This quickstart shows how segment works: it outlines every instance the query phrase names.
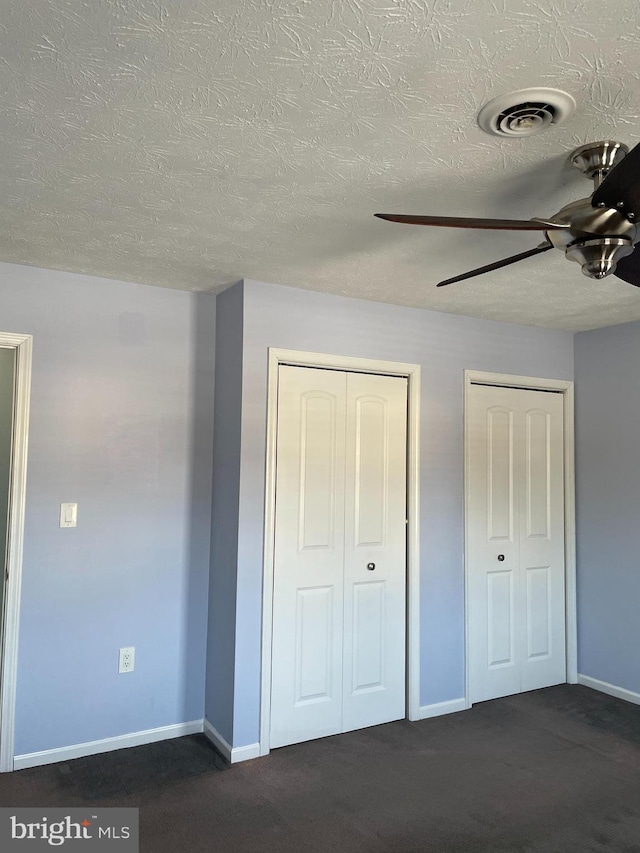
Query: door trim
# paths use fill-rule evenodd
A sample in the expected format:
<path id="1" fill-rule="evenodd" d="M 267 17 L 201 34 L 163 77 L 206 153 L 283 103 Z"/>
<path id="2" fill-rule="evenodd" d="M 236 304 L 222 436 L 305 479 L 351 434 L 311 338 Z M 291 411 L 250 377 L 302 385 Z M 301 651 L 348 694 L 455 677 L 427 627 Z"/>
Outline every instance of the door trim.
<path id="1" fill-rule="evenodd" d="M 271 682 L 271 652 L 273 604 L 277 415 L 278 368 L 281 364 L 408 377 L 407 495 L 407 678 L 406 717 L 410 720 L 420 720 L 420 550 L 419 527 L 419 493 L 420 365 L 269 347 L 268 355 L 266 478 L 263 580 L 260 738 L 260 756 L 270 752 Z"/>
<path id="2" fill-rule="evenodd" d="M 2 650 L 2 673 L 0 689 L 0 772 L 12 771 L 14 767 L 15 706 L 17 673 L 19 616 L 23 553 L 28 437 L 32 352 L 32 336 L 0 332 L 0 347 L 14 349 L 16 354 L 14 393 L 14 417 L 9 499 L 9 511 L 7 569 L 4 603 L 3 635 L 0 639 Z"/>
<path id="3" fill-rule="evenodd" d="M 468 550 L 469 534 L 468 525 L 470 500 L 469 487 L 469 473 L 470 455 L 469 450 L 468 397 L 472 384 L 492 385 L 523 389 L 554 391 L 563 394 L 564 446 L 564 510 L 565 532 L 565 610 L 566 632 L 566 663 L 567 683 L 575 684 L 578 680 L 577 659 L 576 545 L 575 506 L 574 413 L 574 381 L 556 380 L 472 370 L 464 370 L 464 504 L 465 526 L 464 544 L 465 608 L 465 700 L 466 708 L 470 708 L 469 636 L 468 582 Z"/>

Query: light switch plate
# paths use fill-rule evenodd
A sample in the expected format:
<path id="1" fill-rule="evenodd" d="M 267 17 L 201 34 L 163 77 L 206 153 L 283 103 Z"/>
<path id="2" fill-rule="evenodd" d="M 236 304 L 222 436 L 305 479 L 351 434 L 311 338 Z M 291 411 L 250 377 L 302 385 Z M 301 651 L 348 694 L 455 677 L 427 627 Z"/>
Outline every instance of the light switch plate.
<path id="1" fill-rule="evenodd" d="M 77 503 L 62 503 L 60 506 L 60 528 L 77 527 Z"/>

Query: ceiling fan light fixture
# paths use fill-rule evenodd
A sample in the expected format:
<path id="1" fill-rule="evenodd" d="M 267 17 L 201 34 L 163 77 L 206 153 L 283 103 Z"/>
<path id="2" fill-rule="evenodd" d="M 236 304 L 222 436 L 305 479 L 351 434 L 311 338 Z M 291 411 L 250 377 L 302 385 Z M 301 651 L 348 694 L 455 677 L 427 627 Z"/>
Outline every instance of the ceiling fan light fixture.
<path id="1" fill-rule="evenodd" d="M 565 253 L 567 258 L 580 264 L 584 275 L 593 279 L 601 279 L 615 272 L 619 260 L 633 252 L 634 246 L 631 240 L 623 238 L 598 238 L 593 240 L 580 241 L 567 247 Z"/>
<path id="2" fill-rule="evenodd" d="M 490 134 L 502 137 L 522 137 L 534 135 L 565 121 L 575 111 L 576 103 L 572 96 L 564 91 L 550 88 L 529 88 L 501 95 L 488 103 L 482 108 L 478 116 L 478 123 L 481 129 Z"/>

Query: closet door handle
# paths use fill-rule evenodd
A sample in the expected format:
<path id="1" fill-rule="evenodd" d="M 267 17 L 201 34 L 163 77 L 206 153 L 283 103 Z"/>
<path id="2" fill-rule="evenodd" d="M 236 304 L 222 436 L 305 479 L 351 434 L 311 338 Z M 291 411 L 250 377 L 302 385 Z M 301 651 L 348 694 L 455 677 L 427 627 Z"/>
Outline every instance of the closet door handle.
<path id="1" fill-rule="evenodd" d="M 376 569 L 375 563 L 371 562 L 367 564 L 367 569 L 370 571 L 372 571 Z"/>
<path id="2" fill-rule="evenodd" d="M 504 562 L 505 558 L 504 554 L 499 554 L 497 557 L 498 561 L 502 562 L 503 560 Z"/>

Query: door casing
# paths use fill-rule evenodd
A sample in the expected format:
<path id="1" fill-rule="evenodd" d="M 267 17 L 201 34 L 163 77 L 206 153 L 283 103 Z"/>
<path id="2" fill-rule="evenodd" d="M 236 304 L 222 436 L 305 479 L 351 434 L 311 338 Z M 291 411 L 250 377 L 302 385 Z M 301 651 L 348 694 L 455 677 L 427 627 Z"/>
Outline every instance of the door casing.
<path id="1" fill-rule="evenodd" d="M 3 634 L 0 638 L 0 648 L 2 652 L 0 694 L 0 773 L 14 770 L 15 705 L 17 673 L 19 616 L 22 569 L 26 486 L 28 432 L 32 352 L 32 336 L 0 332 L 0 347 L 15 349 L 14 417 L 9 500 L 8 544 L 4 604 Z"/>
<path id="2" fill-rule="evenodd" d="M 564 412 L 564 510 L 565 536 L 565 599 L 567 683 L 577 683 L 577 654 L 575 508 L 574 415 L 574 382 L 567 380 L 555 380 L 471 370 L 464 370 L 464 417 L 465 541 L 464 545 L 465 581 L 465 707 L 470 709 L 469 622 L 469 553 L 469 511 L 471 498 L 469 486 L 470 440 L 468 417 L 468 398 L 471 386 L 477 384 L 535 390 L 555 391 L 563 394 Z"/>
<path id="3" fill-rule="evenodd" d="M 278 369 L 281 364 L 408 377 L 407 491 L 407 640 L 406 717 L 410 720 L 420 720 L 420 613 L 419 606 L 420 584 L 419 496 L 420 369 L 419 365 L 283 349 L 269 348 L 268 355 L 266 483 L 263 578 L 261 689 L 260 756 L 270 752 L 271 690 L 271 643 L 273 620 L 274 543 L 275 529 L 277 408 Z"/>

